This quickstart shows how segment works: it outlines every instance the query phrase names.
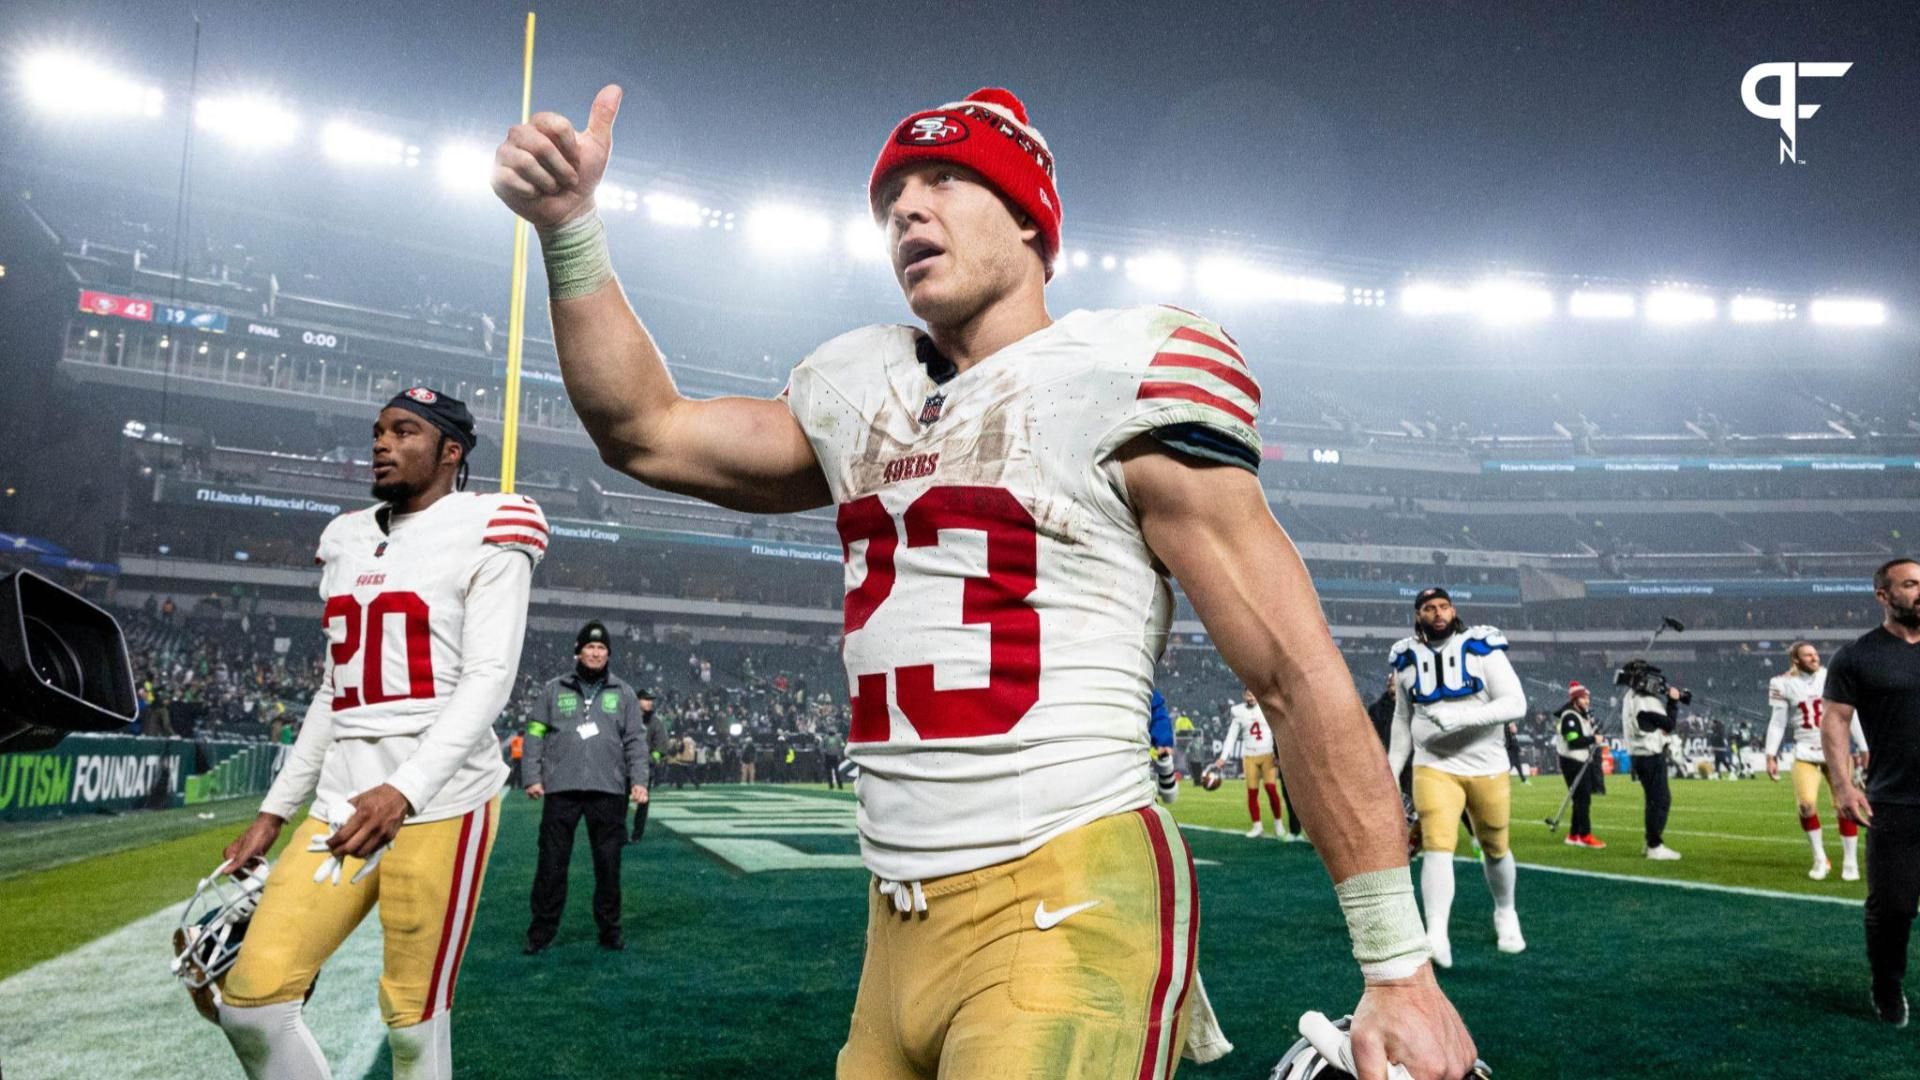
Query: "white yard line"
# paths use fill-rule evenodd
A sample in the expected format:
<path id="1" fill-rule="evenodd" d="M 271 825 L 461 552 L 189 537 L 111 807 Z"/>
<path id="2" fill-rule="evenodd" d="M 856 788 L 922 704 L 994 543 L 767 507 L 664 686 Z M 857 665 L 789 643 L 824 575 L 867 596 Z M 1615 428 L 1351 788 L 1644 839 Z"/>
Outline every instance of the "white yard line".
<path id="1" fill-rule="evenodd" d="M 1684 880 L 1656 878 L 1528 863 L 1516 863 L 1522 868 L 1542 872 L 1623 882 L 1680 888 L 1685 890 L 1721 893 L 1763 898 L 1825 903 L 1854 907 L 1863 907 L 1863 899 L 1789 892 Z M 1181 829 L 1222 834 L 1243 835 L 1244 830 L 1186 824 L 1182 823 Z M 1469 856 L 1456 856 L 1456 861 L 1478 863 L 1479 859 Z"/>
<path id="2" fill-rule="evenodd" d="M 169 973 L 172 933 L 184 904 L 176 904 L 0 981 L 0 1058 L 8 1075 L 30 1080 L 127 1076 L 194 1078 L 239 1075 L 239 1069 L 220 1031 L 197 1015 L 185 991 Z M 327 964 L 306 1012 L 307 1021 L 340 1080 L 359 1080 L 371 1070 L 386 1033 L 378 1012 L 377 984 L 382 958 L 382 938 L 376 912 L 368 918 Z"/>

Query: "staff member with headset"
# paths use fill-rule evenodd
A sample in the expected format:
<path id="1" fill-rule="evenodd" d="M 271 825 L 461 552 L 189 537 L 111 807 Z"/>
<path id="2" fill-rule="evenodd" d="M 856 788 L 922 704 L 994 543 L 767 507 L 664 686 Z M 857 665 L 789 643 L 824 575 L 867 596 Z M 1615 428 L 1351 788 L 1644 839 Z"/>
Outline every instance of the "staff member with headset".
<path id="1" fill-rule="evenodd" d="M 593 909 L 602 949 L 622 950 L 620 874 L 621 855 L 626 833 L 626 802 L 646 803 L 649 773 L 647 735 L 637 694 L 609 671 L 610 637 L 601 622 L 589 621 L 577 635 L 575 671 L 549 681 L 529 727 L 524 763 L 528 797 L 544 800 L 525 954 L 532 955 L 548 948 L 557 932 L 566 899 L 568 870 L 575 831 L 582 816 L 586 819 L 595 879 Z"/>

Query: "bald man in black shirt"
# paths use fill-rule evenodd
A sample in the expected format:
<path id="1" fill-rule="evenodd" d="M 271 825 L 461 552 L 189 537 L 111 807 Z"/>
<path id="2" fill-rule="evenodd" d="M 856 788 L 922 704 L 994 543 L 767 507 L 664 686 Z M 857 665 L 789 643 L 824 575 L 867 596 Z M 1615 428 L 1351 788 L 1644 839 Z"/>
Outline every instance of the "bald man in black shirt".
<path id="1" fill-rule="evenodd" d="M 1908 1004 L 1903 988 L 1911 926 L 1920 908 L 1920 562 L 1904 557 L 1882 565 L 1874 575 L 1875 594 L 1884 611 L 1883 624 L 1840 649 L 1830 665 L 1823 700 L 1822 735 L 1836 810 L 1842 816 L 1870 826 L 1866 864 L 1868 892 L 1865 908 L 1866 945 L 1872 976 L 1872 999 L 1880 1019 L 1898 1028 L 1908 1023 Z M 1851 725 L 1857 714 L 1872 752 L 1867 791 L 1863 793 L 1852 779 Z"/>

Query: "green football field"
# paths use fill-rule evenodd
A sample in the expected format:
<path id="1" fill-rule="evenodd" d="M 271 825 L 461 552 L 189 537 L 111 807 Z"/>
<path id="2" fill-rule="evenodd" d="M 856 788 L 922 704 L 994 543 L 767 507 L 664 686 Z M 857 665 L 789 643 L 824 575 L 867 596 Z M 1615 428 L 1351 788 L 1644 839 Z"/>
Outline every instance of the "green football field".
<path id="1" fill-rule="evenodd" d="M 1827 817 L 1834 877 L 1815 884 L 1785 783 L 1679 782 L 1668 839 L 1686 859 L 1658 865 L 1639 857 L 1639 790 L 1620 777 L 1596 804 L 1596 832 L 1614 845 L 1603 851 L 1567 848 L 1541 824 L 1565 790 L 1556 777 L 1514 787 L 1520 909 L 1530 949 L 1517 957 L 1494 951 L 1488 897 L 1470 863 L 1461 863 L 1453 926 L 1456 967 L 1440 975 L 1498 1076 L 1887 1077 L 1916 1075 L 1920 1032 L 1887 1030 L 1868 1011 L 1860 907 L 1865 885 L 1838 881 L 1839 842 Z M 661 792 L 646 842 L 625 850 L 627 952 L 610 955 L 595 946 L 584 838 L 576 852 L 567 919 L 556 947 L 535 958 L 520 956 L 539 808 L 510 793 L 454 1010 L 455 1063 L 460 1077 L 805 1077 L 830 1075 L 852 1003 L 863 939 L 866 876 L 859 870 L 850 797 L 817 789 L 761 786 Z M 176 908 L 252 808 L 232 805 L 0 829 L 0 918 L 9 931 L 0 958 L 0 1069 L 6 1077 L 239 1076 L 216 1029 L 198 1019 L 164 970 Z M 1182 1076 L 1264 1078 L 1305 1009 L 1348 1010 L 1361 990 L 1326 876 L 1309 846 L 1245 838 L 1244 790 L 1232 784 L 1213 794 L 1188 787 L 1176 809 L 1198 863 L 1203 904 L 1200 966 L 1234 1053 Z M 389 1068 L 374 1002 L 379 933 L 370 921 L 323 973 L 308 1016 L 339 1077 L 386 1076 Z"/>

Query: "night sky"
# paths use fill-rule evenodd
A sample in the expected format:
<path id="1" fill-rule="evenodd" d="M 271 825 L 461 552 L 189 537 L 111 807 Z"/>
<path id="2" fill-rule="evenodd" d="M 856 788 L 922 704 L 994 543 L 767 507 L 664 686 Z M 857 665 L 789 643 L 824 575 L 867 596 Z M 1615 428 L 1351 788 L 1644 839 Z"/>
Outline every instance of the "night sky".
<path id="1" fill-rule="evenodd" d="M 1911 311 L 1920 292 L 1920 7 L 1910 4 L 1344 4 L 838 3 L 543 4 L 534 105 L 583 117 L 595 88 L 612 80 L 628 88 L 615 149 L 748 184 L 793 180 L 858 197 L 881 137 L 900 116 L 994 83 L 1019 92 L 1058 156 L 1069 246 L 1075 223 L 1240 235 L 1266 244 L 1412 265 L 1481 266 L 1875 294 Z M 359 108 L 496 139 L 517 106 L 521 3 L 291 3 L 200 1 L 203 87 L 268 86 L 308 109 Z M 184 84 L 192 35 L 188 3 L 9 0 L 0 23 L 14 54 L 45 44 L 77 45 L 157 82 Z M 1740 77 L 1752 64 L 1785 60 L 1854 62 L 1845 78 L 1802 80 L 1802 101 L 1822 105 L 1799 129 L 1802 165 L 1777 163 L 1777 124 L 1749 115 L 1739 99 Z"/>

